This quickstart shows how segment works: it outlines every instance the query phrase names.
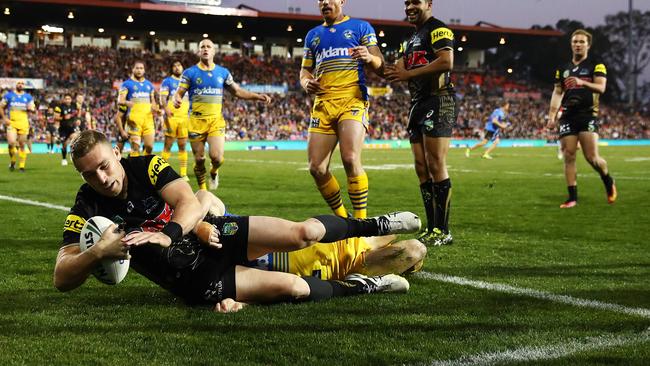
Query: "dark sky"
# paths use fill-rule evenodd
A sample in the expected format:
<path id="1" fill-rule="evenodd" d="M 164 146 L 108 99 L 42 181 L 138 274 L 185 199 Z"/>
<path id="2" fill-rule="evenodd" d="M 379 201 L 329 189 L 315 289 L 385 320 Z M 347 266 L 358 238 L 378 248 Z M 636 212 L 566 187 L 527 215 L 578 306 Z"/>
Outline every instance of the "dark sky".
<path id="1" fill-rule="evenodd" d="M 534 24 L 545 25 L 554 25 L 559 19 L 568 18 L 579 20 L 589 26 L 603 24 L 605 15 L 628 10 L 628 0 L 433 0 L 434 15 L 447 23 L 451 19 L 460 19 L 461 24 L 471 25 L 481 21 L 493 23 L 500 26 L 528 28 Z M 400 19 L 404 18 L 403 1 L 399 0 L 348 0 L 345 9 L 346 13 L 352 16 L 364 18 L 395 19 Z M 318 14 L 317 0 L 223 0 L 223 6 L 236 6 L 243 3 L 260 10 L 286 12 L 289 7 L 300 7 L 302 13 Z M 650 10 L 650 0 L 633 0 L 634 8 L 645 11 Z"/>

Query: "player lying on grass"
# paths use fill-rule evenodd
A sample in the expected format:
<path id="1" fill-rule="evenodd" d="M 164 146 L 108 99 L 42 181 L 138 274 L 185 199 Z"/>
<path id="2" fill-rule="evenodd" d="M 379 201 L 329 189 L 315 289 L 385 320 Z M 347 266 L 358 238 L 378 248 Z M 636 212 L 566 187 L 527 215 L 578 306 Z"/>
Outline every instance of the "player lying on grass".
<path id="1" fill-rule="evenodd" d="M 267 270 L 287 272 L 302 276 L 311 276 L 318 277 L 324 280 L 341 280 L 351 274 L 361 274 L 369 276 L 375 276 L 393 273 L 400 274 L 420 270 L 427 252 L 426 246 L 416 239 L 403 240 L 395 242 L 396 235 L 360 238 L 359 237 L 340 240 L 332 244 L 317 243 L 307 248 L 291 252 L 269 253 L 246 264 L 255 268 Z M 200 190 L 195 194 L 203 208 L 203 212 L 216 216 L 228 215 L 224 203 L 211 192 Z M 204 242 L 208 235 L 202 233 Z"/>
<path id="2" fill-rule="evenodd" d="M 131 267 L 149 279 L 192 304 L 215 304 L 218 311 L 237 311 L 238 307 L 229 302 L 221 303 L 225 298 L 250 303 L 286 301 L 315 301 L 334 297 L 373 292 L 405 280 L 397 276 L 387 276 L 371 280 L 362 278 L 348 281 L 324 281 L 314 277 L 299 277 L 290 273 L 268 272 L 243 266 L 249 261 L 272 252 L 284 252 L 305 248 L 318 241 L 330 243 L 350 237 L 386 235 L 420 230 L 420 219 L 412 213 L 396 213 L 363 220 L 323 215 L 299 223 L 271 217 L 219 217 L 209 222 L 217 227 L 220 237 L 211 239 L 212 245 L 200 247 L 184 239 L 197 225 L 202 217 L 201 205 L 186 182 L 162 158 L 155 156 L 135 157 L 123 159 L 100 132 L 89 130 L 81 133 L 72 145 L 71 154 L 74 165 L 86 182 L 80 189 L 64 226 L 63 244 L 59 251 L 54 272 L 54 286 L 61 291 L 69 291 L 82 285 L 102 259 L 131 259 Z M 79 245 L 81 229 L 86 220 L 93 216 L 102 216 L 123 224 L 129 233 L 111 226 L 104 232 L 100 241 L 87 251 L 81 252 Z"/>

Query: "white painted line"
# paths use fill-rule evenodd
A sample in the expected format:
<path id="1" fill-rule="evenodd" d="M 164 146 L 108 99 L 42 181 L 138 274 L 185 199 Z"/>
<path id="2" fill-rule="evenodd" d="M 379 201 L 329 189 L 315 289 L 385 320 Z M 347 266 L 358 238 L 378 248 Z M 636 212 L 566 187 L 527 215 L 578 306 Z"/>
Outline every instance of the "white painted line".
<path id="1" fill-rule="evenodd" d="M 472 280 L 466 278 L 426 272 L 420 272 L 415 275 L 426 279 L 449 283 L 476 288 L 535 298 L 575 306 L 589 308 L 626 314 L 650 319 L 650 309 L 642 308 L 636 308 L 593 300 L 582 299 L 564 295 L 560 295 L 528 288 L 515 287 L 510 285 Z"/>
<path id="2" fill-rule="evenodd" d="M 0 200 L 4 200 L 14 202 L 30 205 L 43 207 L 65 211 L 69 211 L 71 209 L 68 207 L 53 204 L 36 201 L 31 200 L 27 199 L 23 199 L 9 196 L 1 195 L 0 196 Z"/>
<path id="3" fill-rule="evenodd" d="M 606 335 L 566 341 L 558 344 L 546 346 L 528 346 L 516 349 L 490 353 L 482 353 L 470 356 L 464 356 L 456 360 L 435 361 L 429 364 L 432 366 L 450 366 L 491 365 L 518 362 L 516 363 L 557 359 L 579 353 L 616 347 L 633 345 L 650 341 L 650 331 L 647 330 L 639 334 Z"/>

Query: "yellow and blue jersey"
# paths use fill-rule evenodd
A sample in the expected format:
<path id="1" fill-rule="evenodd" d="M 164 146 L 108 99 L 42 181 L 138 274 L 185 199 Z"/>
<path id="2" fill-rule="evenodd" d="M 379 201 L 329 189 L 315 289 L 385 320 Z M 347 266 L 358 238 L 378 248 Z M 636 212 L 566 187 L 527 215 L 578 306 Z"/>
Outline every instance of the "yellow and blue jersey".
<path id="1" fill-rule="evenodd" d="M 132 118 L 137 115 L 138 116 L 148 115 L 152 113 L 151 97 L 154 92 L 154 87 L 152 83 L 145 79 L 140 81 L 130 78 L 122 83 L 119 93 L 121 95 L 126 95 L 126 101 L 129 101 L 133 102 L 133 106 L 129 109 L 129 114 Z"/>
<path id="2" fill-rule="evenodd" d="M 189 100 L 187 92 L 183 98 L 181 106 L 179 109 L 175 109 L 173 105 L 173 97 L 176 93 L 182 79 L 181 78 L 177 78 L 172 75 L 166 78 L 162 81 L 160 90 L 160 94 L 163 99 L 167 97 L 167 106 L 173 111 L 174 115 L 183 116 L 187 116 L 189 112 Z"/>
<path id="3" fill-rule="evenodd" d="M 196 64 L 183 72 L 182 79 L 179 85 L 186 89 L 189 96 L 190 104 L 190 116 L 197 118 L 209 118 L 221 116 L 224 86 L 228 86 L 234 84 L 233 77 L 227 69 L 215 64 L 211 70 L 200 64 Z"/>
<path id="4" fill-rule="evenodd" d="M 28 111 L 34 103 L 33 98 L 30 94 L 24 92 L 22 93 L 17 93 L 13 91 L 8 91 L 3 98 L 2 103 L 3 109 L 6 105 L 8 112 L 8 116 L 11 121 L 20 122 L 28 122 Z"/>
<path id="5" fill-rule="evenodd" d="M 364 71 L 362 63 L 355 60 L 350 56 L 350 49 L 359 46 L 364 46 L 368 47 L 377 45 L 377 39 L 374 28 L 367 22 L 357 19 L 352 19 L 347 16 L 330 26 L 323 24 L 316 27 L 309 31 L 306 37 L 302 63 L 303 68 L 314 70 L 314 77 L 319 78 L 323 91 L 317 94 L 317 99 L 323 100 L 350 97 L 355 97 L 367 100 L 368 96 Z"/>

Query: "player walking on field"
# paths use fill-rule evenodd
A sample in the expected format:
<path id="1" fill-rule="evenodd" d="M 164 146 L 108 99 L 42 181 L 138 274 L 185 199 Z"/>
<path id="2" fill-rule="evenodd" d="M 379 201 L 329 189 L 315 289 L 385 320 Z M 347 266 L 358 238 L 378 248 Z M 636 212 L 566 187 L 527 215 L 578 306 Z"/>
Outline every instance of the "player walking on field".
<path id="1" fill-rule="evenodd" d="M 598 128 L 599 96 L 605 92 L 607 71 L 604 64 L 589 57 L 589 50 L 592 44 L 592 34 L 579 28 L 571 35 L 572 60 L 556 70 L 555 79 L 555 85 L 552 95 L 550 105 L 548 128 L 553 130 L 558 124 L 561 147 L 564 157 L 564 170 L 569 196 L 567 200 L 561 204 L 559 208 L 571 208 L 576 206 L 578 201 L 577 186 L 576 151 L 579 143 L 582 148 L 583 154 L 588 163 L 598 172 L 604 184 L 608 203 L 613 204 L 617 198 L 617 192 L 614 180 L 610 175 L 607 163 L 598 153 Z M 561 106 L 562 113 L 558 123 L 557 116 Z"/>
<path id="2" fill-rule="evenodd" d="M 242 88 L 236 83 L 228 70 L 214 63 L 215 50 L 213 42 L 207 38 L 199 42 L 199 51 L 200 59 L 199 63 L 185 70 L 182 75 L 182 79 L 174 96 L 173 102 L 176 109 L 181 108 L 185 92 L 189 93 L 190 106 L 189 135 L 191 146 L 195 160 L 194 171 L 198 181 L 199 189 L 207 189 L 205 161 L 205 143 L 208 143 L 210 157 L 212 165 L 210 172 L 210 189 L 215 190 L 218 186 L 218 170 L 224 160 L 225 130 L 226 125 L 222 114 L 223 92 L 224 88 L 236 97 L 247 100 L 255 100 L 270 103 L 272 98 L 265 94 L 260 94 L 248 91 Z"/>
<path id="3" fill-rule="evenodd" d="M 484 136 L 482 141 L 469 148 L 466 149 L 465 156 L 469 158 L 472 151 L 484 146 L 490 142 L 493 144 L 485 151 L 481 158 L 490 160 L 492 159 L 491 152 L 495 150 L 500 142 L 500 133 L 502 129 L 506 129 L 509 125 L 506 121 L 510 106 L 510 104 L 507 100 L 503 100 L 498 108 L 495 109 L 490 115 L 484 129 Z"/>
<path id="4" fill-rule="evenodd" d="M 18 154 L 19 160 L 19 170 L 24 173 L 27 155 L 25 147 L 30 129 L 28 114 L 30 112 L 35 112 L 35 106 L 32 95 L 24 91 L 25 81 L 17 81 L 15 91 L 11 91 L 7 92 L 0 103 L 0 117 L 6 125 L 8 147 L 10 158 L 9 170 L 15 170 L 16 157 Z M 4 111 L 6 107 L 8 114 Z"/>
<path id="5" fill-rule="evenodd" d="M 383 67 L 383 58 L 377 44 L 376 34 L 371 25 L 364 21 L 350 18 L 342 13 L 345 0 L 319 0 L 318 4 L 325 23 L 310 30 L 305 38 L 305 45 L 300 76 L 301 86 L 310 94 L 315 95 L 309 126 L 308 157 L 310 171 L 321 194 L 335 214 L 344 217 L 348 215 L 342 201 L 340 185 L 329 169 L 330 162 L 334 148 L 340 143 L 341 159 L 347 176 L 348 192 L 353 208 L 353 216 L 357 218 L 366 218 L 368 191 L 368 178 L 361 164 L 361 153 L 368 122 L 368 94 L 365 82 L 364 66 L 380 74 Z"/>
<path id="6" fill-rule="evenodd" d="M 387 66 L 385 74 L 390 82 L 407 81 L 412 99 L 408 128 L 412 150 L 415 160 L 415 170 L 419 180 L 420 188 L 428 223 L 427 228 L 419 235 L 419 239 L 427 244 L 436 245 L 450 244 L 452 240 L 448 225 L 451 195 L 451 183 L 446 164 L 446 160 L 451 138 L 452 130 L 455 125 L 458 113 L 454 89 L 450 75 L 453 65 L 454 34 L 444 23 L 432 16 L 432 0 L 405 0 L 405 11 L 408 21 L 416 27 L 415 33 L 401 47 L 402 56 L 395 65 Z"/>
<path id="7" fill-rule="evenodd" d="M 164 117 L 165 137 L 162 155 L 163 159 L 168 160 L 171 155 L 171 148 L 175 139 L 179 149 L 178 155 L 180 166 L 179 173 L 183 179 L 188 180 L 187 173 L 187 163 L 188 159 L 187 155 L 186 146 L 188 134 L 189 114 L 189 100 L 186 95 L 182 101 L 180 108 L 176 109 L 173 104 L 173 97 L 180 84 L 183 71 L 183 64 L 179 61 L 172 62 L 172 71 L 171 75 L 162 81 L 160 92 L 160 103 L 165 112 Z"/>

